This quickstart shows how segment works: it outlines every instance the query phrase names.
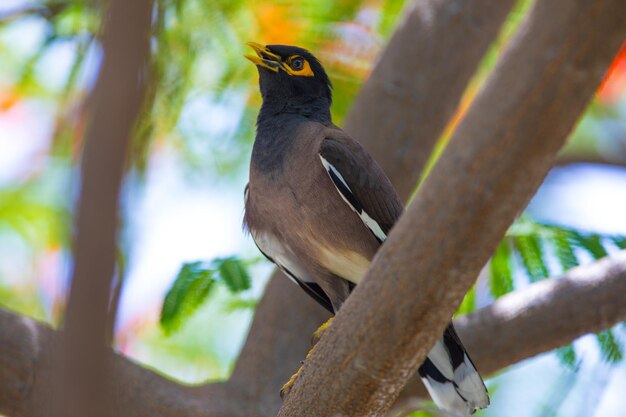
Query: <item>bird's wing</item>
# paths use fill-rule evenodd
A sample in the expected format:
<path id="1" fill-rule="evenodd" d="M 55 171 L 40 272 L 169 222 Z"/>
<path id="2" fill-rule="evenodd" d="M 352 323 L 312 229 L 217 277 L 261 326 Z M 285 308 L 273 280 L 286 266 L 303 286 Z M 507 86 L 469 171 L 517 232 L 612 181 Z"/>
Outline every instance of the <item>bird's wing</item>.
<path id="1" fill-rule="evenodd" d="M 357 142 L 341 132 L 337 132 L 327 136 L 321 143 L 319 153 L 321 161 L 342 198 L 357 214 L 378 240 L 382 243 L 401 214 L 403 207 L 398 195 L 393 186 L 380 167 L 363 147 Z"/>

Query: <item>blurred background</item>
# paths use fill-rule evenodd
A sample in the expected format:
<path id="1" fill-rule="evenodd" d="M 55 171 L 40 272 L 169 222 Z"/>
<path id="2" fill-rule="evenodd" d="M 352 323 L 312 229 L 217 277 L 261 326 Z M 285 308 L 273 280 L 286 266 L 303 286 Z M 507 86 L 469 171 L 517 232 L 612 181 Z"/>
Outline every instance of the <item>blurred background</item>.
<path id="1" fill-rule="evenodd" d="M 297 44 L 312 50 L 325 65 L 334 85 L 333 117 L 339 126 L 359 88 L 403 13 L 403 0 L 304 0 L 296 6 L 282 1 L 157 0 L 152 46 L 153 58 L 149 102 L 132 147 L 124 183 L 118 260 L 123 287 L 115 333 L 115 349 L 148 367 L 184 383 L 197 383 L 228 378 L 273 266 L 261 259 L 251 239 L 242 231 L 243 193 L 254 132 L 254 121 L 260 104 L 256 69 L 243 58 L 246 42 Z M 0 4 L 0 305 L 57 326 L 63 316 L 68 273 L 71 269 L 71 221 L 78 190 L 78 166 L 90 94 L 102 59 L 98 37 L 101 12 L 98 2 L 3 0 Z M 559 159 L 522 218 L 511 228 L 497 255 L 502 262 L 485 270 L 461 307 L 461 314 L 486 305 L 502 294 L 625 247 L 626 223 L 626 52 L 623 48 Z M 623 416 L 625 408 L 626 366 L 622 360 L 626 326 L 621 325 L 600 334 L 587 336 L 564 348 L 517 364 L 487 381 L 494 401 L 483 416 Z M 485 79 L 531 2 L 520 0 L 468 88 L 456 116 L 440 140 L 439 151 Z M 214 283 L 183 308 L 180 299 L 189 298 L 188 281 L 208 276 Z M 161 309 L 168 290 L 173 309 L 160 326 Z M 557 250 L 564 241 L 576 260 L 565 263 Z M 239 268 L 234 275 L 223 266 L 231 262 Z"/>

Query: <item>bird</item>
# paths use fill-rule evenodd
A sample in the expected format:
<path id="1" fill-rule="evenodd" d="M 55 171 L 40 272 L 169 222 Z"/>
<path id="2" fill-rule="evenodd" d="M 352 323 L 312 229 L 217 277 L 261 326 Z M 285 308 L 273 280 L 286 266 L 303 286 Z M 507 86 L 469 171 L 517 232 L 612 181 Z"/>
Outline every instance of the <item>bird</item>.
<path id="1" fill-rule="evenodd" d="M 305 48 L 287 45 L 266 45 L 248 42 L 254 53 L 243 55 L 257 67 L 262 101 L 256 124 L 256 135 L 250 160 L 249 181 L 244 190 L 244 225 L 262 254 L 271 261 L 310 296 L 334 315 L 366 273 L 373 257 L 404 210 L 398 194 L 382 169 L 364 147 L 332 122 L 330 110 L 332 102 L 332 84 L 320 61 Z M 451 322 L 417 371 L 436 405 L 455 417 L 465 417 L 489 405 L 489 395 L 483 382 Z M 281 392 L 287 392 L 297 373 Z"/>

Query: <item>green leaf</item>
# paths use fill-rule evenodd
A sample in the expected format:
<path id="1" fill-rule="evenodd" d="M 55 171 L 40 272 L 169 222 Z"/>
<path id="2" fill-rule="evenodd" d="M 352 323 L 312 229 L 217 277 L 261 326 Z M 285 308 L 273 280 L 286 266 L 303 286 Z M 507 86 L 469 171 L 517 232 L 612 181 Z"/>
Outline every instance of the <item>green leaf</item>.
<path id="1" fill-rule="evenodd" d="M 215 283 L 215 277 L 216 271 L 212 269 L 206 269 L 202 267 L 202 262 L 198 261 L 184 264 L 164 300 L 161 313 L 160 323 L 162 328 L 166 334 L 170 334 L 181 327 L 185 319 L 191 316 L 208 297 Z"/>
<path id="2" fill-rule="evenodd" d="M 600 347 L 602 358 L 606 361 L 610 363 L 617 363 L 623 359 L 623 348 L 615 337 L 612 331 L 610 330 L 605 330 L 597 334 L 596 337 Z"/>
<path id="3" fill-rule="evenodd" d="M 561 364 L 571 369 L 576 368 L 577 364 L 577 357 L 576 353 L 572 344 L 559 348 L 555 352 Z"/>
<path id="4" fill-rule="evenodd" d="M 232 293 L 238 293 L 246 290 L 251 287 L 251 279 L 243 262 L 239 259 L 235 257 L 224 258 L 216 259 L 213 263 L 220 274 L 221 279 Z"/>
<path id="5" fill-rule="evenodd" d="M 614 236 L 610 238 L 611 240 L 615 245 L 621 249 L 626 249 L 626 237 L 624 236 Z"/>
<path id="6" fill-rule="evenodd" d="M 574 247 L 572 243 L 572 233 L 568 230 L 553 227 L 556 229 L 556 233 L 552 242 L 555 250 L 555 255 L 562 267 L 564 271 L 571 269 L 579 265 L 579 262 L 575 254 Z"/>
<path id="7" fill-rule="evenodd" d="M 216 283 L 223 284 L 233 293 L 239 293 L 250 288 L 251 280 L 243 261 L 235 257 L 228 257 L 224 258 L 218 258 L 207 264 L 201 261 L 185 263 L 182 267 L 164 300 L 161 315 L 160 324 L 167 335 L 179 329 L 182 325 L 202 304 L 209 296 Z M 252 307 L 254 302 L 249 302 L 247 307 Z"/>
<path id="8" fill-rule="evenodd" d="M 511 252 L 508 240 L 504 239 L 498 246 L 494 255 L 492 256 L 490 264 L 489 285 L 491 294 L 496 298 L 498 298 L 514 289 L 512 276 L 511 261 Z"/>
<path id="9" fill-rule="evenodd" d="M 592 234 L 586 235 L 573 231 L 572 232 L 572 238 L 575 244 L 590 253 L 591 256 L 595 259 L 599 259 L 609 255 L 608 253 L 602 244 L 601 240 L 601 236 L 597 234 Z"/>
<path id="10" fill-rule="evenodd" d="M 515 243 L 523 265 L 531 281 L 534 282 L 547 278 L 549 275 L 549 271 L 544 259 L 543 252 L 543 247 L 540 238 L 535 235 L 520 235 L 515 238 Z"/>

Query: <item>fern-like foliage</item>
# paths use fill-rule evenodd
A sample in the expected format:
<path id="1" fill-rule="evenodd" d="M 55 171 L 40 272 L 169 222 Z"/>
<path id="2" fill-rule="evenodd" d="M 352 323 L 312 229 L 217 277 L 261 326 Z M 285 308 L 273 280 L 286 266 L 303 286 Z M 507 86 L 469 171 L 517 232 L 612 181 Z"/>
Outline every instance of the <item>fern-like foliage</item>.
<path id="1" fill-rule="evenodd" d="M 561 363 L 562 364 L 571 369 L 576 369 L 578 365 L 577 356 L 574 348 L 572 344 L 570 344 L 555 350 L 555 352 Z"/>
<path id="2" fill-rule="evenodd" d="M 179 329 L 182 325 L 207 299 L 217 285 L 224 285 L 231 293 L 236 294 L 249 289 L 251 285 L 251 280 L 244 262 L 234 256 L 225 258 L 218 258 L 208 263 L 198 261 L 184 264 L 178 274 L 174 282 L 165 297 L 161 311 L 160 324 L 166 334 L 170 334 Z"/>
<path id="3" fill-rule="evenodd" d="M 611 238 L 612 242 L 621 249 L 626 249 L 626 237 L 622 236 L 614 236 L 612 237 Z"/>
<path id="4" fill-rule="evenodd" d="M 489 289 L 492 296 L 498 298 L 515 289 L 515 276 L 525 276 L 531 283 L 558 275 L 579 265 L 584 254 L 594 259 L 599 259 L 608 255 L 611 246 L 626 250 L 626 237 L 587 232 L 552 224 L 540 223 L 523 216 L 515 222 L 497 248 L 489 263 Z M 624 350 L 619 341 L 611 330 L 606 330 L 596 335 L 601 354 L 604 360 L 611 363 L 622 360 Z M 574 347 L 571 344 L 556 350 L 556 354 L 563 365 L 576 369 L 578 361 Z"/>
<path id="5" fill-rule="evenodd" d="M 489 287 L 492 294 L 495 298 L 497 298 L 509 292 L 513 291 L 513 279 L 511 261 L 511 248 L 510 243 L 505 238 L 499 245 L 490 262 Z"/>
<path id="6" fill-rule="evenodd" d="M 611 330 L 605 330 L 597 334 L 597 340 L 599 344 L 601 354 L 604 360 L 611 363 L 615 363 L 621 361 L 624 355 L 624 348 Z"/>
<path id="7" fill-rule="evenodd" d="M 608 255 L 609 249 L 612 245 L 619 248 L 626 249 L 626 237 L 596 233 L 582 231 L 552 224 L 539 223 L 523 216 L 511 227 L 493 255 L 490 264 L 490 290 L 493 297 L 497 298 L 513 290 L 515 272 L 522 272 L 532 283 L 564 272 L 579 265 L 585 252 L 593 259 L 599 259 Z M 554 260 L 553 264 L 559 264 L 560 268 L 550 267 L 549 259 Z"/>

